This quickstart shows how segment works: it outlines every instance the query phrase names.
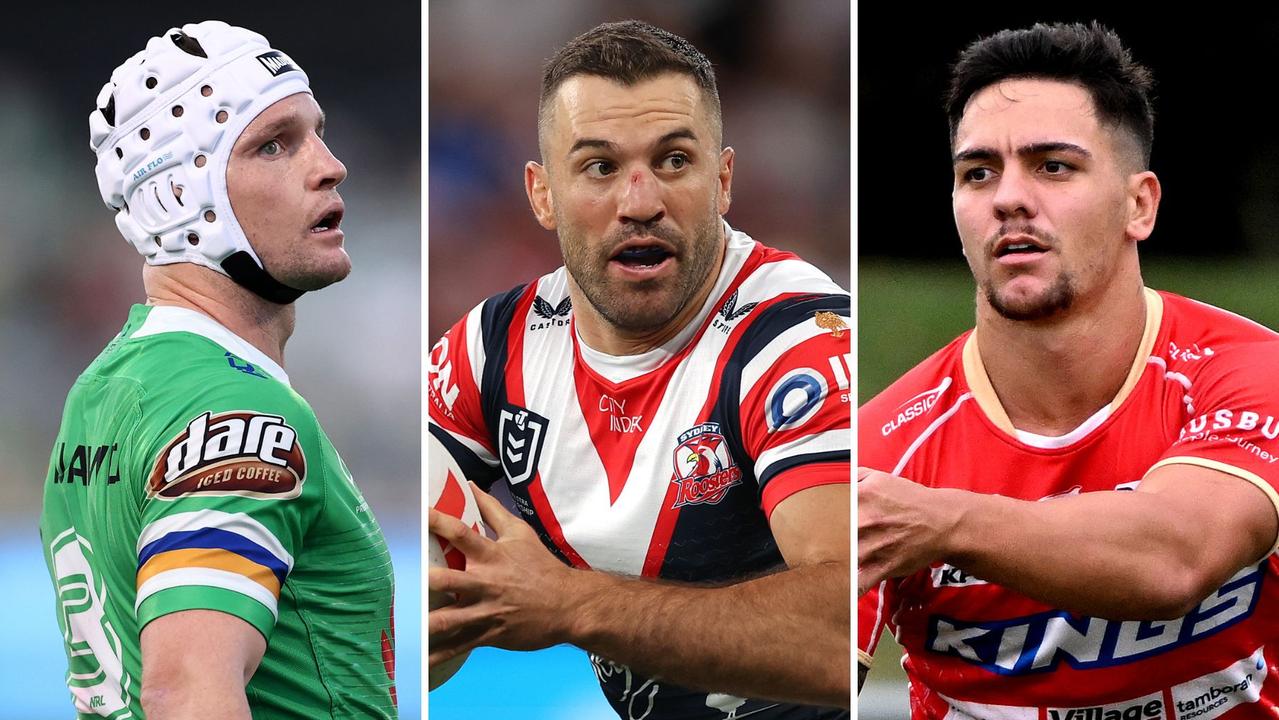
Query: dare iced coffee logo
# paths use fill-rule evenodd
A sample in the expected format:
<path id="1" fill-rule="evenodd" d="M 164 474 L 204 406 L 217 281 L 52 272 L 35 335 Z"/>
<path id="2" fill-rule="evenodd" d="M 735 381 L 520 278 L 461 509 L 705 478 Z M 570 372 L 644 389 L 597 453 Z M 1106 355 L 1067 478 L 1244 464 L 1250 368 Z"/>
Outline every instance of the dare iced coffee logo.
<path id="1" fill-rule="evenodd" d="M 207 412 L 195 418 L 160 452 L 148 482 L 148 490 L 154 496 L 166 501 L 192 494 L 229 495 L 259 498 L 291 498 L 300 494 L 306 471 L 306 461 L 295 430 L 282 417 L 245 411 L 214 414 Z"/>

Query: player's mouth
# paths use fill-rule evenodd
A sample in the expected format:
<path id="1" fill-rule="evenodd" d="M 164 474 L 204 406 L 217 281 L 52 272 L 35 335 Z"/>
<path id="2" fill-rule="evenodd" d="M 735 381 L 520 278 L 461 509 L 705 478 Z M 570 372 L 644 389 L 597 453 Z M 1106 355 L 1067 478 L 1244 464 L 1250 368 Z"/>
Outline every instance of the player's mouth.
<path id="1" fill-rule="evenodd" d="M 635 238 L 622 244 L 609 259 L 609 266 L 615 268 L 626 276 L 641 279 L 655 276 L 667 268 L 673 266 L 676 254 L 673 248 L 665 242 L 654 238 Z"/>
<path id="2" fill-rule="evenodd" d="M 344 214 L 344 204 L 340 200 L 327 206 L 322 210 L 322 214 L 311 226 L 309 232 L 313 235 L 335 234 L 340 237 L 344 234 L 339 228 Z"/>
<path id="3" fill-rule="evenodd" d="M 1003 265 L 1020 265 L 1029 263 L 1039 259 L 1045 255 L 1050 250 L 1043 242 L 1031 235 L 1018 234 L 1004 236 L 999 239 L 994 247 L 993 254 L 997 262 Z"/>

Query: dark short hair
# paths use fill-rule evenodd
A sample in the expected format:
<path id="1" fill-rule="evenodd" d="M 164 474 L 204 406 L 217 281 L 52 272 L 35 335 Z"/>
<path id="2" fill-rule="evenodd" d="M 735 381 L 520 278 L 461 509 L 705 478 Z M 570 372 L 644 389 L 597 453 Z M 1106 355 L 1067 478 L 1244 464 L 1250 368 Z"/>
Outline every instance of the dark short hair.
<path id="1" fill-rule="evenodd" d="M 711 62 L 686 39 L 642 21 L 627 20 L 601 24 L 571 40 L 550 58 L 544 66 L 539 107 L 539 139 L 545 128 L 547 109 L 558 88 L 569 78 L 580 75 L 599 76 L 627 86 L 670 72 L 683 74 L 693 78 L 707 100 L 713 126 L 717 133 L 721 132 L 722 122 L 716 80 Z"/>
<path id="2" fill-rule="evenodd" d="M 952 145 L 968 100 L 983 89 L 1004 79 L 1039 78 L 1075 83 L 1088 90 L 1101 122 L 1122 128 L 1137 141 L 1143 167 L 1149 166 L 1153 137 L 1154 113 L 1151 99 L 1154 83 L 1150 70 L 1136 62 L 1115 32 L 1094 21 L 1088 24 L 1039 23 L 1028 29 L 1005 30 L 973 42 L 960 55 L 952 70 L 946 105 Z"/>

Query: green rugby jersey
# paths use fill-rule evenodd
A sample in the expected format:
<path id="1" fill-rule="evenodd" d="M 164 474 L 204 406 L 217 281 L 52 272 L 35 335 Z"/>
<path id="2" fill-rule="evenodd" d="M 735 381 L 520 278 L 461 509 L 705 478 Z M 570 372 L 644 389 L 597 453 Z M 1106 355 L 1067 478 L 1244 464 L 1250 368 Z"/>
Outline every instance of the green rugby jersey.
<path id="1" fill-rule="evenodd" d="M 254 718 L 395 718 L 393 580 L 389 554 L 379 526 L 308 404 L 291 388 L 285 371 L 262 353 L 205 315 L 183 308 L 134 306 L 122 331 L 78 379 L 68 395 L 45 486 L 40 535 L 57 596 L 57 614 L 69 660 L 67 682 L 79 717 L 142 718 L 140 632 L 150 620 L 190 608 L 227 612 L 253 625 L 267 640 L 267 651 L 246 690 Z"/>

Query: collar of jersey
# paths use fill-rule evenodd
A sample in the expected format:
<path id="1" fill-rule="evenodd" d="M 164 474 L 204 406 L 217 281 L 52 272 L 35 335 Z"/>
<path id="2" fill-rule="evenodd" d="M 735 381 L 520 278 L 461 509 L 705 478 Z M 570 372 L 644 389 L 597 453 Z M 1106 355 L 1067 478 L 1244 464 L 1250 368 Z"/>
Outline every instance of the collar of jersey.
<path id="1" fill-rule="evenodd" d="M 685 347 L 703 326 L 708 315 L 716 310 L 724 301 L 723 294 L 746 261 L 755 244 L 753 239 L 743 232 L 733 230 L 726 221 L 722 221 L 727 240 L 724 260 L 715 284 L 698 313 L 675 337 L 658 347 L 637 355 L 617 356 L 604 353 L 591 348 L 581 337 L 574 325 L 576 340 L 583 359 L 593 370 L 613 383 L 620 383 L 654 370 Z"/>
<path id="2" fill-rule="evenodd" d="M 207 338 L 242 360 L 247 361 L 284 384 L 291 386 L 288 376 L 282 367 L 260 350 L 208 316 L 190 309 L 171 306 L 154 306 L 149 308 L 146 318 L 138 328 L 130 335 L 130 339 L 174 332 L 186 332 Z"/>
<path id="3" fill-rule="evenodd" d="M 1156 291 L 1145 288 L 1146 321 L 1141 342 L 1123 385 L 1114 398 L 1076 428 L 1060 436 L 1046 436 L 1015 429 L 993 388 L 978 352 L 976 329 L 971 333 L 965 343 L 962 354 L 964 375 L 973 397 L 982 411 L 996 427 L 1027 445 L 1043 449 L 1056 449 L 1070 446 L 1087 436 L 1114 412 L 1130 394 L 1143 374 L 1155 345 L 1162 319 L 1163 301 Z"/>

